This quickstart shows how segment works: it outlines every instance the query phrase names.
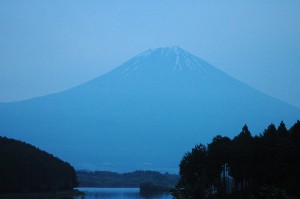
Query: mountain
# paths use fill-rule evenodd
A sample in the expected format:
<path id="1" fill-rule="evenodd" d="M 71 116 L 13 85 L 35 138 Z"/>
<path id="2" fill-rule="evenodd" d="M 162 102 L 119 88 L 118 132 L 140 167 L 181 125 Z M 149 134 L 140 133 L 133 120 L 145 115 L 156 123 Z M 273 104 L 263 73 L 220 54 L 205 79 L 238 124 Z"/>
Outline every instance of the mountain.
<path id="1" fill-rule="evenodd" d="M 247 124 L 254 134 L 261 133 L 264 127 L 272 122 L 278 124 L 282 119 L 288 126 L 300 118 L 300 110 L 288 104 L 264 94 L 240 82 L 195 56 L 178 47 L 171 47 L 146 50 L 107 74 L 79 86 L 63 92 L 20 102 L 0 104 L 0 134 L 12 137 L 26 141 L 38 146 L 70 162 L 77 168 L 105 170 L 124 171 L 139 169 L 153 169 L 163 171 L 178 171 L 178 164 L 185 152 L 200 142 L 207 143 L 217 134 L 231 136 L 239 132 L 243 125 Z"/>

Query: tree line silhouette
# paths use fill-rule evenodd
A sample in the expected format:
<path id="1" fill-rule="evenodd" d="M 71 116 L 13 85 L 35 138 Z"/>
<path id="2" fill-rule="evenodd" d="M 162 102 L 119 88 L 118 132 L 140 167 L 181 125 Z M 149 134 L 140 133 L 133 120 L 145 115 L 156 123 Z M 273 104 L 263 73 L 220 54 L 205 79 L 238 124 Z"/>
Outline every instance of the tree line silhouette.
<path id="1" fill-rule="evenodd" d="M 13 193 L 20 192 L 24 193 L 29 192 L 38 192 L 55 191 L 70 190 L 78 184 L 76 174 L 74 169 L 70 164 L 63 161 L 46 152 L 39 149 L 29 144 L 19 141 L 0 136 L 0 193 Z"/>
<path id="2" fill-rule="evenodd" d="M 300 197 L 300 121 L 298 121 L 288 130 L 282 121 L 277 129 L 274 124 L 270 124 L 261 134 L 253 137 L 246 124 L 240 133 L 232 139 L 218 135 L 212 141 L 207 147 L 202 144 L 197 145 L 189 152 L 185 154 L 180 163 L 180 179 L 173 192 L 174 197 L 178 199 L 183 198 L 195 199 L 208 198 L 282 198 Z"/>

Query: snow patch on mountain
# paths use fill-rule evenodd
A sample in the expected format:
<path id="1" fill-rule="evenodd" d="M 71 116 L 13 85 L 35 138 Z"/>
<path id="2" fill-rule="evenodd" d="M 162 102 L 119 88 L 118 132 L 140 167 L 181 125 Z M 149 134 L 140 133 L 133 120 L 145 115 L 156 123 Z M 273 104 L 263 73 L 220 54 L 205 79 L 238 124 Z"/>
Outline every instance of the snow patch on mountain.
<path id="1" fill-rule="evenodd" d="M 149 49 L 137 55 L 127 62 L 123 64 L 115 71 L 115 75 L 120 78 L 125 78 L 130 75 L 135 74 L 139 71 L 150 73 L 154 73 L 155 72 L 160 73 L 163 71 L 169 71 L 169 73 L 176 73 L 185 71 L 192 72 L 200 72 L 204 74 L 214 72 L 218 70 L 203 60 L 189 53 L 181 48 L 177 46 L 172 47 L 165 47 L 161 48 Z"/>

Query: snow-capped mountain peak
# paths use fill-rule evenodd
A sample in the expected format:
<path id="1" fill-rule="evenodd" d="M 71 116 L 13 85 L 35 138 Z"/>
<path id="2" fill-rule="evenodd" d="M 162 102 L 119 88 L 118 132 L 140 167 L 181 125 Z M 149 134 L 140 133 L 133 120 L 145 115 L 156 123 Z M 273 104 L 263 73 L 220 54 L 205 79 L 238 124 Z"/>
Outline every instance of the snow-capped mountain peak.
<path id="1" fill-rule="evenodd" d="M 182 72 L 193 72 L 209 73 L 214 72 L 218 70 L 200 58 L 193 55 L 188 52 L 177 46 L 171 47 L 166 47 L 151 49 L 149 49 L 137 55 L 127 62 L 123 64 L 115 70 L 115 74 L 119 77 L 127 77 L 133 74 L 138 73 L 144 74 L 146 73 L 150 74 L 156 73 L 156 74 L 165 72 L 175 74 Z"/>

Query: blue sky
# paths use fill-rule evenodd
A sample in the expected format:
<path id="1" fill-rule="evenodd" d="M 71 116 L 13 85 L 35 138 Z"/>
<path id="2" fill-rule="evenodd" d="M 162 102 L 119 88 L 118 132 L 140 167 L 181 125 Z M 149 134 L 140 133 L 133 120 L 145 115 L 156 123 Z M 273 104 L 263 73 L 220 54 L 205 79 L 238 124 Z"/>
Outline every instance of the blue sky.
<path id="1" fill-rule="evenodd" d="M 130 0 L 126 1 L 108 0 L 99 1 L 93 0 L 80 1 L 62 0 L 47 1 L 29 0 L 0 0 L 0 101 L 4 102 L 20 100 L 53 93 L 67 89 L 97 77 L 118 66 L 140 52 L 152 48 L 170 46 L 178 46 L 204 59 L 219 69 L 259 90 L 296 106 L 300 107 L 300 0 L 253 0 L 249 1 L 235 0 L 185 0 L 158 0 L 150 1 Z"/>

